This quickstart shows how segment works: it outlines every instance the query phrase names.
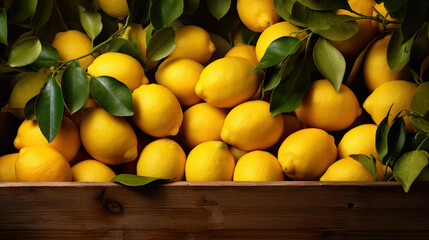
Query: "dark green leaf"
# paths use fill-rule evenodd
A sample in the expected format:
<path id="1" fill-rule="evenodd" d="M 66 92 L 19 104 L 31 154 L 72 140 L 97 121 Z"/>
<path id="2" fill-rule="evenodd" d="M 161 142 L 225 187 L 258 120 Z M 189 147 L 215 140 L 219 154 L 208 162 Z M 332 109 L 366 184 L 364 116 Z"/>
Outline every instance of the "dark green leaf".
<path id="1" fill-rule="evenodd" d="M 248 29 L 245 25 L 241 24 L 240 31 L 241 36 L 244 43 L 250 45 L 256 45 L 256 43 L 261 33 L 257 33 L 252 31 Z"/>
<path id="2" fill-rule="evenodd" d="M 88 99 L 89 93 L 89 82 L 86 74 L 78 62 L 73 62 L 66 68 L 62 76 L 61 84 L 63 97 L 66 106 L 72 115 L 73 114 L 83 107 Z"/>
<path id="3" fill-rule="evenodd" d="M 301 102 L 305 92 L 307 88 L 310 83 L 310 76 L 308 66 L 305 57 L 301 56 L 297 61 L 293 69 L 290 74 L 284 79 L 282 79 L 278 86 L 273 90 L 270 102 L 270 111 L 272 116 L 281 113 L 289 112 L 293 111 L 298 108 Z"/>
<path id="4" fill-rule="evenodd" d="M 371 158 L 370 158 L 363 154 L 351 154 L 350 157 L 361 163 L 369 173 L 373 176 L 375 182 L 377 179 L 377 174 L 376 161 L 377 161 L 371 154 Z"/>
<path id="5" fill-rule="evenodd" d="M 133 45 L 133 44 L 125 39 L 121 38 L 114 38 L 108 45 L 106 50 L 109 52 L 118 52 L 126 54 L 131 56 L 137 60 L 141 63 L 143 63 L 143 61 L 140 56 L 139 49 L 134 46 Z"/>
<path id="6" fill-rule="evenodd" d="M 264 76 L 263 86 L 263 90 L 266 91 L 268 91 L 274 89 L 279 84 L 281 79 L 278 75 L 279 72 L 281 68 L 282 64 L 278 64 L 274 66 L 267 69 Z"/>
<path id="7" fill-rule="evenodd" d="M 422 117 L 418 116 L 419 117 L 413 116 L 412 116 L 410 121 L 415 131 L 420 133 L 424 133 L 429 135 L 429 120 L 427 120 Z"/>
<path id="8" fill-rule="evenodd" d="M 43 42 L 41 42 L 41 50 L 40 54 L 37 59 L 32 65 L 35 69 L 45 68 L 49 69 L 52 65 L 56 68 L 58 67 L 59 63 L 59 58 L 58 51 L 53 47 L 47 43 Z"/>
<path id="9" fill-rule="evenodd" d="M 174 49 L 176 45 L 175 44 L 175 32 L 173 28 L 171 27 L 165 27 L 155 32 L 151 38 L 148 44 L 147 51 L 147 60 L 157 61 L 162 59 L 170 54 Z"/>
<path id="10" fill-rule="evenodd" d="M 38 95 L 36 95 L 27 102 L 24 109 L 24 113 L 25 119 L 34 120 L 36 119 L 35 108 Z"/>
<path id="11" fill-rule="evenodd" d="M 36 10 L 37 6 L 37 0 L 12 0 L 12 5 L 8 12 L 8 22 L 12 24 L 20 23 L 28 19 L 33 16 Z"/>
<path id="12" fill-rule="evenodd" d="M 184 0 L 155 0 L 151 6 L 150 15 L 151 22 L 155 29 L 160 29 L 167 26 L 176 19 L 182 15 L 184 8 Z"/>
<path id="13" fill-rule="evenodd" d="M 380 123 L 377 128 L 376 133 L 376 147 L 377 153 L 380 158 L 381 159 L 383 164 L 386 164 L 387 160 L 386 156 L 388 152 L 388 139 L 389 125 L 388 118 L 390 114 L 390 111 L 393 105 L 393 103 L 386 116 Z"/>
<path id="14" fill-rule="evenodd" d="M 383 0 L 384 4 L 385 7 L 391 17 L 398 19 L 402 19 L 405 13 L 405 4 L 407 0 Z"/>
<path id="15" fill-rule="evenodd" d="M 94 40 L 100 33 L 103 27 L 101 16 L 97 11 L 88 11 L 83 7 L 80 5 L 78 5 L 80 22 L 85 31 L 90 39 Z"/>
<path id="16" fill-rule="evenodd" d="M 258 65 L 254 67 L 253 71 L 261 70 L 268 67 L 273 66 L 281 62 L 288 56 L 297 52 L 300 47 L 302 42 L 298 39 L 293 37 L 289 37 L 281 37 L 272 42 L 268 47 L 264 55 L 261 59 Z"/>
<path id="17" fill-rule="evenodd" d="M 429 112 L 429 82 L 425 82 L 418 87 L 413 97 L 411 104 L 413 110 L 421 116 L 426 116 Z"/>
<path id="18" fill-rule="evenodd" d="M 280 16 L 291 24 L 303 27 L 307 26 L 305 24 L 292 18 L 291 15 L 292 13 L 292 9 L 294 5 L 298 0 L 274 0 L 274 6 L 276 11 L 279 15 Z"/>
<path id="19" fill-rule="evenodd" d="M 218 20 L 219 20 L 224 16 L 225 16 L 228 11 L 229 11 L 231 4 L 231 0 L 206 0 L 208 9 L 212 16 L 213 16 Z"/>
<path id="20" fill-rule="evenodd" d="M 15 43 L 12 47 L 8 60 L 8 65 L 12 67 L 19 67 L 28 65 L 36 61 L 39 56 L 41 52 L 42 47 L 40 42 L 38 38 L 34 36 L 30 36 L 30 37 L 25 38 Z"/>
<path id="21" fill-rule="evenodd" d="M 119 174 L 110 181 L 112 182 L 119 183 L 124 185 L 126 186 L 130 186 L 134 187 L 147 185 L 148 184 L 157 180 L 172 180 L 170 179 L 165 179 L 153 177 L 139 176 L 132 174 Z"/>
<path id="22" fill-rule="evenodd" d="M 129 88 L 124 84 L 114 78 L 106 76 L 95 77 L 91 76 L 90 87 L 91 92 L 93 97 L 100 106 L 104 109 L 111 114 L 115 116 L 129 116 L 133 115 L 134 111 L 131 92 Z"/>
<path id="23" fill-rule="evenodd" d="M 410 58 L 411 50 L 412 45 L 414 40 L 415 35 L 406 42 L 402 44 L 402 33 L 401 28 L 399 28 L 395 30 L 395 31 L 389 42 L 387 50 L 387 61 L 392 73 L 394 73 L 398 72 L 404 68 L 407 64 Z"/>
<path id="24" fill-rule="evenodd" d="M 394 164 L 400 155 L 405 145 L 406 135 L 405 123 L 403 117 L 399 117 L 394 119 L 392 124 L 389 130 L 388 135 L 387 143 L 388 149 L 387 154 L 388 152 L 389 160 L 390 164 Z"/>
<path id="25" fill-rule="evenodd" d="M 127 0 L 130 12 L 129 20 L 128 20 L 130 23 L 133 22 L 141 23 L 143 25 L 149 20 L 150 16 L 150 10 L 152 2 L 151 0 Z"/>
<path id="26" fill-rule="evenodd" d="M 36 11 L 31 19 L 31 24 L 33 28 L 33 33 L 38 34 L 40 30 L 49 20 L 50 19 L 53 7 L 53 0 L 38 0 L 37 7 Z"/>
<path id="27" fill-rule="evenodd" d="M 200 1 L 198 0 L 184 0 L 184 13 L 188 15 L 191 15 L 198 9 Z"/>
<path id="28" fill-rule="evenodd" d="M 323 38 L 319 38 L 314 47 L 313 54 L 313 59 L 316 66 L 324 77 L 328 79 L 336 91 L 336 93 L 340 91 L 341 86 L 344 76 L 346 68 L 346 62 L 341 52 L 336 49 L 330 42 Z"/>
<path id="29" fill-rule="evenodd" d="M 7 20 L 7 14 L 5 8 L 0 8 L 0 43 L 3 43 L 4 45 L 8 45 L 7 36 L 8 38 Z"/>
<path id="30" fill-rule="evenodd" d="M 411 186 L 414 181 L 418 176 L 425 166 L 427 166 L 429 162 L 429 154 L 425 151 L 420 150 L 420 151 L 414 150 L 416 151 L 407 152 L 397 161 L 393 170 L 393 175 L 396 180 L 401 183 L 405 192 L 408 192 Z"/>
<path id="31" fill-rule="evenodd" d="M 53 75 L 47 81 L 45 85 L 40 92 L 36 102 L 36 118 L 40 129 L 43 134 L 48 141 L 48 142 L 52 142 L 55 138 L 58 132 L 61 125 L 62 118 L 64 107 L 62 95 L 61 88 Z"/>
<path id="32" fill-rule="evenodd" d="M 312 0 L 298 0 L 302 5 L 311 9 L 316 10 L 322 11 L 326 10 L 345 9 L 351 11 L 350 5 L 349 5 L 347 0 L 332 0 L 328 1 Z"/>
<path id="33" fill-rule="evenodd" d="M 424 134 L 420 133 L 407 133 L 407 136 L 405 146 L 403 151 L 406 152 L 412 151 L 415 150 L 422 150 L 429 151 L 429 135 Z"/>
<path id="34" fill-rule="evenodd" d="M 406 10 L 405 15 L 403 21 L 401 25 L 402 33 L 403 36 L 402 43 L 405 43 L 413 37 L 421 27 L 424 23 L 425 19 L 429 13 L 429 1 L 425 0 L 426 1 L 416 0 L 408 0 L 406 6 Z"/>

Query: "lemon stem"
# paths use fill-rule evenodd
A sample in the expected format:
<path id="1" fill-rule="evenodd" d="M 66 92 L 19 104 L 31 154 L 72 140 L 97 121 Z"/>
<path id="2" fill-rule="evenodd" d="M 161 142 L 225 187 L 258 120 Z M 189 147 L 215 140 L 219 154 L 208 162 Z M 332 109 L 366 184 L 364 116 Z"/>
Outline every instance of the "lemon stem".
<path id="1" fill-rule="evenodd" d="M 429 138 L 429 136 L 426 136 L 424 140 L 420 143 L 416 150 L 419 151 L 420 151 L 420 150 L 423 145 Z"/>
<path id="2" fill-rule="evenodd" d="M 54 5 L 57 13 L 59 17 L 60 22 L 64 29 L 67 31 L 69 30 L 65 22 L 60 10 L 58 6 L 57 1 L 54 1 Z"/>

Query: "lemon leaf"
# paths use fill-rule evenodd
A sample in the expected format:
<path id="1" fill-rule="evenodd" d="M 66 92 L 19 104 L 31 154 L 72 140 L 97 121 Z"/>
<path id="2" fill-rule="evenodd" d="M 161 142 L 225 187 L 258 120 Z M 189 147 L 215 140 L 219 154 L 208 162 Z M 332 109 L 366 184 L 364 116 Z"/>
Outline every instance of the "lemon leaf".
<path id="1" fill-rule="evenodd" d="M 384 4 L 385 7 L 391 17 L 398 19 L 402 19 L 405 13 L 405 6 L 406 0 L 383 0 Z"/>
<path id="2" fill-rule="evenodd" d="M 126 54 L 131 56 L 137 60 L 142 64 L 143 60 L 141 59 L 139 50 L 135 48 L 131 42 L 125 39 L 121 38 L 114 38 L 109 44 L 106 48 L 107 52 L 118 52 Z"/>
<path id="3" fill-rule="evenodd" d="M 369 173 L 373 176 L 375 182 L 377 179 L 377 174 L 376 161 L 377 161 L 371 154 L 371 158 L 363 154 L 351 154 L 350 157 L 361 163 Z"/>
<path id="4" fill-rule="evenodd" d="M 226 14 L 229 10 L 231 5 L 231 0 L 206 0 L 208 9 L 212 16 L 213 16 L 218 20 L 219 20 L 226 15 Z"/>
<path id="5" fill-rule="evenodd" d="M 25 119 L 33 120 L 37 119 L 36 118 L 35 108 L 38 95 L 36 95 L 27 102 L 24 108 L 24 115 Z"/>
<path id="6" fill-rule="evenodd" d="M 429 135 L 429 120 L 424 119 L 423 117 L 417 116 L 412 116 L 410 120 L 413 127 L 416 132 L 424 133 L 425 134 Z"/>
<path id="7" fill-rule="evenodd" d="M 387 160 L 387 158 L 385 158 L 387 154 L 388 147 L 387 146 L 389 128 L 388 117 L 390 114 L 391 109 L 393 105 L 393 103 L 386 116 L 380 123 L 377 128 L 376 133 L 376 150 L 378 155 L 382 161 L 383 164 L 386 164 Z"/>
<path id="8" fill-rule="evenodd" d="M 133 186 L 131 187 L 143 186 L 153 182 L 157 180 L 172 180 L 170 179 L 166 179 L 154 177 L 139 176 L 132 174 L 119 174 L 110 181 L 112 182 L 119 183 L 126 186 Z"/>
<path id="9" fill-rule="evenodd" d="M 286 57 L 295 53 L 298 51 L 301 45 L 301 41 L 297 38 L 285 36 L 286 37 L 281 37 L 273 41 L 268 47 L 266 51 L 260 61 L 258 65 L 253 68 L 253 72 L 254 71 L 260 70 L 268 67 L 273 66 L 283 61 Z"/>
<path id="10" fill-rule="evenodd" d="M 240 31 L 240 33 L 242 37 L 243 42 L 249 45 L 256 45 L 256 43 L 261 33 L 257 33 L 250 30 L 243 24 L 241 24 Z"/>
<path id="11" fill-rule="evenodd" d="M 38 0 L 36 11 L 32 17 L 31 20 L 31 24 L 33 28 L 33 33 L 38 34 L 40 30 L 49 20 L 50 19 L 53 7 L 53 0 Z"/>
<path id="12" fill-rule="evenodd" d="M 4 7 L 0 8 L 0 43 L 3 43 L 4 45 L 8 45 L 7 36 L 8 36 L 7 33 L 7 15 L 6 11 Z"/>
<path id="13" fill-rule="evenodd" d="M 274 6 L 276 11 L 279 15 L 280 16 L 291 24 L 303 27 L 305 26 L 305 24 L 291 17 L 292 9 L 294 5 L 298 0 L 274 0 Z"/>
<path id="14" fill-rule="evenodd" d="M 388 161 L 391 166 L 396 162 L 402 151 L 405 145 L 406 135 L 405 123 L 403 117 L 398 117 L 393 120 L 393 122 L 388 133 L 387 146 L 388 148 L 387 153 L 389 157 Z"/>
<path id="15" fill-rule="evenodd" d="M 131 92 L 129 88 L 123 83 L 119 81 L 112 77 L 104 76 L 97 77 L 91 76 L 90 86 L 90 90 L 95 101 L 104 109 L 111 114 L 115 116 L 129 116 L 133 115 L 134 111 Z"/>
<path id="16" fill-rule="evenodd" d="M 19 41 L 13 45 L 10 53 L 8 59 L 8 65 L 12 67 L 20 67 L 28 65 L 36 61 L 39 56 L 41 52 L 42 47 L 40 42 L 38 38 L 34 36 L 30 36 Z"/>
<path id="17" fill-rule="evenodd" d="M 402 22 L 401 26 L 403 38 L 401 43 L 405 43 L 413 37 L 419 30 L 424 23 L 429 11 L 429 1 L 412 0 L 408 0 L 406 4 L 405 11 L 405 15 Z"/>
<path id="18" fill-rule="evenodd" d="M 9 12 L 8 16 L 8 22 L 13 24 L 20 23 L 28 19 L 33 16 L 36 10 L 37 6 L 37 0 L 13 0 L 12 3 L 11 7 L 8 12 Z"/>
<path id="19" fill-rule="evenodd" d="M 175 44 L 175 32 L 173 28 L 171 27 L 165 27 L 155 32 L 151 38 L 148 44 L 147 51 L 147 60 L 157 61 L 169 55 L 174 49 L 176 45 Z"/>
<path id="20" fill-rule="evenodd" d="M 86 10 L 83 6 L 79 5 L 78 4 L 80 22 L 85 31 L 92 41 L 93 40 L 99 35 L 102 30 L 103 26 L 101 18 L 101 16 L 98 12 L 94 11 L 90 11 Z"/>
<path id="21" fill-rule="evenodd" d="M 392 73 L 396 73 L 403 69 L 407 64 L 410 58 L 411 52 L 411 48 L 414 41 L 415 35 L 406 42 L 402 44 L 402 33 L 401 28 L 397 28 L 394 32 L 389 42 L 387 50 L 387 61 Z"/>
<path id="22" fill-rule="evenodd" d="M 127 0 L 129 11 L 128 23 L 134 22 L 141 23 L 145 23 L 149 20 L 150 16 L 150 9 L 152 1 L 144 0 L 145 1 L 139 0 Z"/>
<path id="23" fill-rule="evenodd" d="M 68 66 L 63 73 L 61 82 L 62 92 L 65 104 L 71 114 L 73 114 L 83 107 L 88 99 L 89 93 L 89 82 L 87 76 L 85 72 L 79 64 L 79 63 L 75 61 Z"/>
<path id="24" fill-rule="evenodd" d="M 281 79 L 278 75 L 279 72 L 281 68 L 282 64 L 278 64 L 274 66 L 267 69 L 264 76 L 263 87 L 264 91 L 268 91 L 273 89 L 279 85 Z"/>
<path id="25" fill-rule="evenodd" d="M 321 11 L 330 10 L 341 9 L 345 9 L 351 11 L 351 8 L 347 0 L 332 0 L 328 1 L 312 0 L 298 0 L 302 5 L 311 9 Z"/>
<path id="26" fill-rule="evenodd" d="M 429 155 L 426 151 L 420 150 L 416 150 L 409 152 L 405 153 L 396 163 L 393 170 L 393 175 L 396 180 L 401 183 L 405 192 L 408 192 L 411 186 L 414 181 L 418 176 L 423 169 L 428 165 L 429 161 Z"/>
<path id="27" fill-rule="evenodd" d="M 37 99 L 35 108 L 36 112 L 36 119 L 39 125 L 41 131 L 50 144 L 54 140 L 59 130 L 61 124 L 64 107 L 62 95 L 61 88 L 56 80 L 54 76 L 50 76 L 45 85 L 42 89 Z"/>
<path id="28" fill-rule="evenodd" d="M 43 42 L 41 42 L 41 51 L 39 56 L 36 61 L 32 63 L 32 67 L 37 68 L 35 69 L 45 68 L 49 69 L 52 65 L 56 68 L 58 67 L 59 63 L 59 55 L 57 50 L 53 47 L 47 43 Z"/>
<path id="29" fill-rule="evenodd" d="M 425 116 L 425 115 L 429 114 L 429 82 L 423 82 L 417 89 L 413 97 L 411 104 L 413 110 L 421 116 Z"/>
<path id="30" fill-rule="evenodd" d="M 155 29 L 160 29 L 167 26 L 172 22 L 182 15 L 184 8 L 184 0 L 157 0 L 153 2 L 153 3 L 150 10 L 150 18 L 151 22 Z"/>
<path id="31" fill-rule="evenodd" d="M 346 68 L 346 62 L 341 52 L 336 49 L 330 42 L 323 38 L 319 38 L 314 47 L 313 52 L 313 59 L 316 66 L 324 77 L 328 79 L 334 88 L 336 92 L 340 91 L 341 86 L 344 76 Z"/>
<path id="32" fill-rule="evenodd" d="M 184 0 L 184 13 L 188 15 L 191 15 L 198 9 L 200 1 L 198 0 Z"/>

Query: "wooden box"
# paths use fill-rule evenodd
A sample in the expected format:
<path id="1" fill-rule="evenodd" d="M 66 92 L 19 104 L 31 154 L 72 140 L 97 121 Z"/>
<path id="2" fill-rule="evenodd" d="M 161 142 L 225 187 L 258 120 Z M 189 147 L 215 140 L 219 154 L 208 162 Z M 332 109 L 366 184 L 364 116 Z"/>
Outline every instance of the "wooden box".
<path id="1" fill-rule="evenodd" d="M 405 193 L 398 182 L 346 182 L 286 181 L 284 182 L 180 182 L 164 184 L 152 184 L 144 187 L 132 188 L 112 183 L 0 183 L 0 239 L 4 240 L 17 239 L 131 239 L 429 239 L 429 183 L 415 183 L 409 193 Z"/>

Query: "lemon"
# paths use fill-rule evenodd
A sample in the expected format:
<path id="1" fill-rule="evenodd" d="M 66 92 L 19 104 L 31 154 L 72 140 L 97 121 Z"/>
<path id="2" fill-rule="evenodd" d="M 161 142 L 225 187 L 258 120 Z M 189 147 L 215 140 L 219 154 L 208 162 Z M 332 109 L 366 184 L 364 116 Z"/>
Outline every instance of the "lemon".
<path id="1" fill-rule="evenodd" d="M 319 181 L 374 181 L 374 179 L 370 172 L 359 162 L 350 157 L 346 157 L 337 161 L 331 165 L 321 177 Z M 376 177 L 379 182 L 385 180 L 384 174 L 385 166 L 380 162 L 376 161 L 377 175 Z M 387 173 L 387 179 L 392 175 L 392 171 L 389 167 Z"/>
<path id="2" fill-rule="evenodd" d="M 130 56 L 122 53 L 112 52 L 108 52 L 103 54 L 96 58 L 92 64 L 88 68 L 88 73 L 91 75 L 96 77 L 101 76 L 109 76 L 114 78 L 128 86 L 131 92 L 143 84 L 148 84 L 148 80 L 144 74 L 144 70 L 140 63 L 137 60 Z"/>
<path id="3" fill-rule="evenodd" d="M 250 152 L 241 157 L 236 164 L 234 171 L 233 180 L 236 181 L 284 181 L 284 175 L 281 167 L 276 157 L 270 153 L 263 151 L 259 151 Z"/>
<path id="4" fill-rule="evenodd" d="M 155 78 L 157 83 L 166 87 L 177 97 L 182 106 L 190 106 L 195 104 L 201 101 L 201 98 L 197 96 L 195 92 L 195 88 L 196 84 L 199 79 L 200 75 L 204 68 L 201 64 L 191 59 L 183 58 L 169 58 L 160 64 L 155 74 Z"/>
<path id="5" fill-rule="evenodd" d="M 356 127 L 348 131 L 342 138 L 337 147 L 338 151 L 338 159 L 345 158 L 352 154 L 363 154 L 369 157 L 372 155 L 378 160 L 380 161 L 377 153 L 375 144 L 377 125 L 373 124 L 364 124 Z"/>
<path id="6" fill-rule="evenodd" d="M 17 181 L 15 171 L 15 164 L 18 157 L 18 153 L 14 153 L 10 154 L 4 155 L 0 157 L 0 182 L 15 182 Z"/>
<path id="7" fill-rule="evenodd" d="M 97 0 L 98 3 L 100 7 L 108 16 L 119 19 L 120 20 L 124 19 L 129 14 L 129 10 L 128 5 L 126 0 Z"/>
<path id="8" fill-rule="evenodd" d="M 387 15 L 386 19 L 389 21 L 398 21 L 397 19 L 393 18 L 389 15 L 386 14 L 388 13 L 384 5 L 384 1 L 380 3 L 375 5 L 374 7 L 381 15 L 385 17 Z M 383 26 L 380 22 L 373 20 L 372 23 L 373 26 L 377 26 L 379 31 L 382 32 L 383 32 Z M 401 25 L 399 24 L 394 23 L 390 23 L 386 25 L 386 29 L 392 29 L 397 28 Z M 373 11 L 373 17 L 376 17 L 377 15 L 376 11 Z"/>
<path id="9" fill-rule="evenodd" d="M 14 141 L 15 148 L 19 150 L 25 147 L 29 147 L 36 146 L 40 145 L 49 146 L 57 151 L 63 155 L 65 159 L 69 161 L 75 157 L 78 152 L 81 145 L 79 134 L 79 130 L 72 120 L 64 116 L 62 120 L 61 126 L 54 140 L 50 144 L 46 139 L 42 133 L 36 120 L 24 120 L 20 126 L 18 130 L 17 135 Z"/>
<path id="10" fill-rule="evenodd" d="M 189 58 L 203 64 L 209 60 L 216 49 L 216 48 L 209 35 L 207 31 L 200 27 L 191 25 L 187 25 L 179 28 L 176 30 L 175 41 L 176 45 L 174 51 L 170 53 L 169 57 Z"/>
<path id="11" fill-rule="evenodd" d="M 320 128 L 327 131 L 336 131 L 344 129 L 350 126 L 358 116 L 360 116 L 362 112 L 357 99 L 353 92 L 346 86 L 342 84 L 339 92 L 336 91 L 328 80 L 324 79 L 312 82 L 308 88 L 303 98 L 300 106 L 295 111 L 297 118 L 307 127 L 311 127 Z"/>
<path id="12" fill-rule="evenodd" d="M 251 30 L 255 32 L 262 32 L 268 27 L 279 21 L 281 17 L 277 13 L 274 7 L 274 0 L 237 0 L 237 11 L 240 19 L 245 26 Z"/>
<path id="13" fill-rule="evenodd" d="M 141 24 L 133 23 L 130 24 L 131 28 L 131 32 L 137 41 L 139 48 L 140 56 L 145 62 L 147 58 L 147 46 L 146 37 L 149 26 L 149 25 L 143 29 Z M 153 61 L 149 60 L 147 63 L 147 67 L 149 70 L 154 68 L 157 65 L 158 61 Z"/>
<path id="14" fill-rule="evenodd" d="M 332 163 L 336 160 L 337 152 L 333 137 L 323 130 L 315 128 L 307 128 L 298 131 L 292 134 L 287 138 L 285 140 L 280 147 L 278 153 L 278 158 L 283 170 L 288 177 L 294 180 L 312 180 L 321 176 Z"/>
<path id="15" fill-rule="evenodd" d="M 196 85 L 195 91 L 197 95 L 213 106 L 223 108 L 233 107 L 251 98 L 258 90 L 261 80 L 260 72 L 252 72 L 253 65 L 247 60 L 242 58 L 232 57 L 230 58 L 221 58 L 211 63 L 206 67 L 204 68 Z"/>
<path id="16" fill-rule="evenodd" d="M 244 151 L 234 147 L 235 146 L 229 146 L 229 149 L 235 160 L 236 163 L 241 157 L 247 153 L 248 153 L 248 151 Z"/>
<path id="17" fill-rule="evenodd" d="M 166 179 L 171 179 L 175 181 L 181 181 L 184 175 L 186 157 L 185 153 L 178 143 L 170 139 L 165 138 L 154 141 L 146 146 L 143 150 L 138 160 L 137 165 L 137 175 L 141 176 L 154 177 Z"/>
<path id="18" fill-rule="evenodd" d="M 388 44 L 392 36 L 388 35 L 382 39 L 375 42 L 368 51 L 364 63 L 363 67 L 363 71 L 364 81 L 367 88 L 371 93 L 373 91 L 384 82 L 395 80 L 407 80 L 407 72 L 405 68 L 398 72 L 393 74 L 392 73 L 387 61 L 387 52 Z"/>
<path id="19" fill-rule="evenodd" d="M 287 36 L 296 37 L 300 39 L 306 36 L 307 34 L 306 32 L 302 32 L 297 35 L 296 33 L 290 34 L 293 32 L 300 31 L 302 30 L 298 27 L 293 25 L 285 21 L 284 21 L 272 25 L 263 31 L 261 35 L 260 35 L 256 44 L 256 49 L 255 47 L 256 55 L 259 62 L 263 56 L 264 55 L 266 50 L 273 41 L 281 37 Z"/>
<path id="20" fill-rule="evenodd" d="M 111 165 L 115 165 L 131 161 L 137 158 L 137 138 L 133 129 L 126 119 L 113 116 L 101 108 L 90 108 L 92 109 L 87 109 L 83 116 L 80 127 L 80 133 L 83 146 L 90 155 L 97 160 L 103 163 Z"/>
<path id="21" fill-rule="evenodd" d="M 342 53 L 345 58 L 350 59 L 356 58 L 373 38 L 374 38 L 378 31 L 378 27 L 373 25 L 371 19 L 361 19 L 356 21 L 359 27 L 357 32 L 350 38 L 345 40 L 339 41 L 331 41 L 332 44 Z M 368 16 L 372 16 L 373 12 L 372 8 L 376 3 L 372 0 L 349 0 L 348 2 L 351 8 L 358 13 Z M 358 17 L 358 15 L 343 9 L 339 9 L 337 12 L 338 15 L 346 15 L 354 17 Z"/>
<path id="22" fill-rule="evenodd" d="M 52 45 L 58 52 L 60 61 L 66 61 L 74 59 L 89 53 L 92 48 L 92 43 L 89 37 L 85 34 L 79 31 L 75 30 L 69 30 L 65 32 L 58 32 L 55 36 Z M 94 57 L 91 55 L 84 58 L 79 59 L 78 61 L 81 67 L 85 69 L 94 61 Z"/>
<path id="23" fill-rule="evenodd" d="M 184 112 L 182 125 L 180 129 L 180 137 L 183 142 L 188 148 L 192 149 L 199 144 L 204 142 L 209 141 L 221 140 L 220 135 L 227 114 L 224 109 L 217 108 L 212 106 L 207 103 L 199 103 L 189 108 Z"/>
<path id="24" fill-rule="evenodd" d="M 252 63 L 253 67 L 259 64 L 258 60 L 256 56 L 255 46 L 242 43 L 239 43 L 232 48 L 226 53 L 225 57 L 240 57 L 248 60 Z"/>
<path id="25" fill-rule="evenodd" d="M 228 149 L 228 146 L 224 143 L 220 141 L 209 141 L 200 144 L 193 149 L 191 151 L 188 156 L 185 167 L 185 173 L 187 181 L 231 181 L 233 177 L 233 173 L 235 164 L 234 158 Z"/>
<path id="26" fill-rule="evenodd" d="M 179 102 L 172 92 L 167 88 L 161 85 L 155 84 L 151 84 L 147 85 L 143 85 L 134 91 L 132 95 L 134 107 L 134 114 L 132 117 L 134 123 L 144 132 L 149 135 L 156 137 L 160 137 L 173 136 L 177 134 L 182 123 L 183 115 L 181 107 Z"/>
<path id="27" fill-rule="evenodd" d="M 71 181 L 72 175 L 70 166 L 68 162 L 59 152 L 48 146 L 39 145 L 39 146 L 21 148 L 15 164 L 15 169 L 16 177 L 19 182 L 58 182 Z"/>
<path id="28" fill-rule="evenodd" d="M 363 104 L 363 108 L 369 113 L 374 121 L 377 125 L 384 119 L 387 114 L 390 107 L 392 106 L 390 113 L 389 119 L 389 123 L 391 123 L 394 117 L 402 110 L 406 109 L 412 113 L 411 102 L 414 94 L 418 86 L 417 84 L 411 82 L 400 80 L 395 80 L 393 81 L 389 81 L 382 84 L 373 91 L 368 97 Z M 406 127 L 407 132 L 413 132 L 413 128 L 411 124 L 409 116 L 405 116 L 404 119 Z"/>
<path id="29" fill-rule="evenodd" d="M 249 101 L 241 104 L 232 109 L 228 114 L 225 120 L 221 133 L 221 139 L 225 142 L 239 149 L 247 151 L 260 150 L 266 149 L 274 145 L 278 140 L 282 134 L 283 130 L 283 121 L 281 115 L 271 116 L 269 109 L 269 103 L 261 100 L 255 100 L 253 101 Z"/>
<path id="30" fill-rule="evenodd" d="M 116 175 L 114 171 L 106 165 L 98 161 L 91 159 L 87 159 L 76 164 L 72 166 L 71 170 L 72 172 L 72 181 L 79 182 L 108 182 L 113 179 Z"/>

